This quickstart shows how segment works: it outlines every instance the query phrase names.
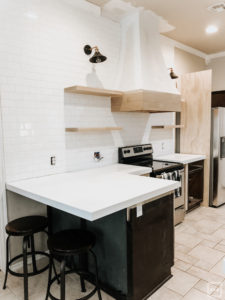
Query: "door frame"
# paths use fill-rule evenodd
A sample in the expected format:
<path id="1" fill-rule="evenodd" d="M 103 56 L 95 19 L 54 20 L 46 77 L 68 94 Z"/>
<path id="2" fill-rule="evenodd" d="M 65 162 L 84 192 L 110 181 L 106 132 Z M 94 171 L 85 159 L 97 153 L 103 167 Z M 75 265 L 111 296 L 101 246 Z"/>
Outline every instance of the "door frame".
<path id="1" fill-rule="evenodd" d="M 4 136 L 3 136 L 2 115 L 2 109 L 1 96 L 0 99 L 0 269 L 5 270 L 6 258 L 6 249 L 5 251 L 6 239 L 5 226 L 7 222 L 7 206 L 6 199 L 5 180 L 5 173 L 4 152 L 4 144 L 3 140 Z"/>

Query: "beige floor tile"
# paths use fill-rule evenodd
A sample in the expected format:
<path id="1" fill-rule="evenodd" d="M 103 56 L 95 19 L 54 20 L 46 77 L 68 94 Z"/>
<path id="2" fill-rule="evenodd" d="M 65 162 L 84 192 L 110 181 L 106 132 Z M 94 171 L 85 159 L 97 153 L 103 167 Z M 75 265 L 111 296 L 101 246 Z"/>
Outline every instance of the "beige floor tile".
<path id="1" fill-rule="evenodd" d="M 210 248 L 214 248 L 217 244 L 217 242 L 206 240 L 202 240 L 204 241 L 200 242 L 200 245 L 205 246 Z"/>
<path id="2" fill-rule="evenodd" d="M 220 251 L 207 247 L 200 245 L 198 245 L 192 250 L 187 254 L 194 257 L 195 257 L 202 261 L 208 262 L 213 267 L 224 255 L 224 253 Z"/>
<path id="3" fill-rule="evenodd" d="M 203 208 L 201 207 L 199 208 L 198 208 L 195 210 L 187 214 L 186 213 L 185 220 L 199 221 L 201 211 L 203 211 Z"/>
<path id="4" fill-rule="evenodd" d="M 179 269 L 183 271 L 184 271 L 188 270 L 191 266 L 191 264 L 185 262 L 178 259 L 175 263 L 175 268 Z"/>
<path id="5" fill-rule="evenodd" d="M 0 300 L 19 300 L 12 292 L 8 292 L 8 293 L 4 295 L 2 293 L 0 296 Z"/>
<path id="6" fill-rule="evenodd" d="M 183 232 L 181 232 L 175 235 L 175 239 L 176 243 L 178 243 L 183 245 L 187 247 L 193 248 L 199 244 L 202 240 L 202 239 L 197 237 L 194 235 Z"/>
<path id="7" fill-rule="evenodd" d="M 186 300 L 215 300 L 215 298 L 206 294 L 203 293 L 196 289 L 191 289 L 191 291 L 187 293 L 183 299 Z"/>
<path id="8" fill-rule="evenodd" d="M 177 259 L 181 260 L 187 263 L 193 265 L 195 264 L 200 260 L 195 257 L 193 257 L 187 254 L 182 253 L 178 251 L 175 254 Z"/>
<path id="9" fill-rule="evenodd" d="M 212 296 L 216 298 L 216 299 L 223 300 L 225 299 L 225 281 L 221 284 L 220 284 L 212 294 Z"/>
<path id="10" fill-rule="evenodd" d="M 220 243 L 223 239 L 224 241 L 225 233 L 225 228 L 221 228 L 219 229 L 214 233 L 213 234 L 212 236 L 215 238 L 217 238 Z"/>
<path id="11" fill-rule="evenodd" d="M 208 234 L 200 232 L 196 232 L 195 235 L 195 237 L 200 238 L 202 240 L 206 240 L 218 243 L 221 241 L 221 237 L 214 235 L 215 233 L 212 234 Z"/>
<path id="12" fill-rule="evenodd" d="M 225 239 L 220 242 L 221 245 L 225 245 Z"/>
<path id="13" fill-rule="evenodd" d="M 221 244 L 217 244 L 214 248 L 214 249 L 224 252 L 225 255 L 225 245 L 224 245 L 220 243 Z"/>
<path id="14" fill-rule="evenodd" d="M 178 251 L 182 253 L 186 254 L 192 250 L 192 248 L 186 246 L 176 243 L 175 246 L 175 253 Z"/>
<path id="15" fill-rule="evenodd" d="M 215 263 L 211 261 L 201 260 L 198 261 L 198 262 L 194 264 L 195 266 L 202 269 L 206 271 L 209 271 L 214 267 Z"/>
<path id="16" fill-rule="evenodd" d="M 224 277 L 225 280 L 225 258 L 222 259 L 212 268 L 210 272 L 214 273 L 223 277 Z"/>
<path id="17" fill-rule="evenodd" d="M 151 300 L 178 300 L 182 299 L 182 296 L 177 294 L 177 293 L 174 292 L 163 286 L 164 287 L 162 287 L 148 299 Z"/>
<path id="18" fill-rule="evenodd" d="M 194 276 L 199 278 L 200 279 L 204 280 L 213 284 L 217 284 L 218 285 L 223 282 L 224 278 L 221 276 L 214 273 L 208 272 L 204 270 L 194 266 L 191 267 L 191 268 L 187 270 L 187 274 L 188 273 Z"/>
<path id="19" fill-rule="evenodd" d="M 213 233 L 220 228 L 223 224 L 223 223 L 217 221 L 213 221 L 209 218 L 207 219 L 203 219 L 199 221 L 194 223 L 193 226 L 196 230 L 196 231 L 201 232 L 207 234 L 211 234 Z"/>
<path id="20" fill-rule="evenodd" d="M 165 284 L 165 288 L 166 287 L 183 296 L 199 281 L 199 279 L 180 270 L 176 269 L 174 269 L 173 273 L 173 277 Z"/>
<path id="21" fill-rule="evenodd" d="M 4 291 L 2 288 L 2 284 L 0 287 L 0 299 L 2 299 L 6 296 L 12 292 L 8 289 L 10 288 L 6 288 Z"/>
<path id="22" fill-rule="evenodd" d="M 217 286 L 213 284 L 210 284 L 209 282 L 202 280 L 201 280 L 193 287 L 196 289 L 208 295 L 211 295 L 217 288 Z"/>

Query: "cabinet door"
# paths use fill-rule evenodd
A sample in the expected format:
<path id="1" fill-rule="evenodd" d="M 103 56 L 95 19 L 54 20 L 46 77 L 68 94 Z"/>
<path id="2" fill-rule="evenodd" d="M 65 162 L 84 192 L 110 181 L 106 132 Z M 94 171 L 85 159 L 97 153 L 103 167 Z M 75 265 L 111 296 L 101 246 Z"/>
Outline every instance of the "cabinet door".
<path id="1" fill-rule="evenodd" d="M 130 261 L 129 271 L 131 299 L 139 300 L 144 298 L 150 294 L 169 278 L 171 277 L 171 268 L 174 262 L 174 230 L 173 219 L 174 215 L 173 202 L 173 195 L 169 195 L 144 205 L 143 206 L 143 216 L 136 218 L 136 209 L 131 209 L 131 217 L 128 226 L 128 245 Z"/>

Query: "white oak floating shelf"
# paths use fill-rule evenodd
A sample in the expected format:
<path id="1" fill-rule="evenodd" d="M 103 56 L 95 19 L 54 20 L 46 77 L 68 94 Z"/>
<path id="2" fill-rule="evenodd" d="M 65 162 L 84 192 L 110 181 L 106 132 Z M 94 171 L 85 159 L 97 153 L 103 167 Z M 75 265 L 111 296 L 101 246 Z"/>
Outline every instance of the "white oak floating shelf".
<path id="1" fill-rule="evenodd" d="M 74 86 L 66 88 L 63 90 L 68 93 L 82 94 L 87 95 L 101 96 L 114 97 L 121 97 L 123 94 L 123 92 L 114 90 L 110 90 L 104 89 L 96 88 L 81 86 Z"/>
<path id="2" fill-rule="evenodd" d="M 63 90 L 67 93 L 71 93 L 96 96 L 111 97 L 111 112 L 138 112 L 149 113 L 172 112 L 181 112 L 181 96 L 178 94 L 157 91 L 145 90 L 142 89 L 124 92 L 120 91 L 103 89 L 90 87 L 80 86 L 76 86 L 68 87 Z"/>
<path id="3" fill-rule="evenodd" d="M 122 130 L 122 128 L 120 127 L 101 127 L 97 128 L 65 128 L 66 132 L 95 132 L 110 131 Z"/>
<path id="4" fill-rule="evenodd" d="M 156 125 L 151 127 L 153 128 L 151 129 L 179 129 L 184 128 L 184 125 Z"/>

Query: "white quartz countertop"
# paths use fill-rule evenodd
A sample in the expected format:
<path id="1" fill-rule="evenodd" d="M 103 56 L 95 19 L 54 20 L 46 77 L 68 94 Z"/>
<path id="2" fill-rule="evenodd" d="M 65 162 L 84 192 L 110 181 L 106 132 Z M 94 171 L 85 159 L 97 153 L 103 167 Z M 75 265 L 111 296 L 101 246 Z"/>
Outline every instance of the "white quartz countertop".
<path id="1" fill-rule="evenodd" d="M 172 191 L 180 186 L 180 182 L 159 179 L 136 175 L 143 175 L 150 172 L 151 168 L 117 164 L 114 165 L 81 171 L 47 176 L 6 183 L 7 190 L 14 192 L 39 202 L 88 220 L 92 221 L 129 207 L 142 203 L 142 202 Z"/>
<path id="2" fill-rule="evenodd" d="M 158 160 L 170 162 L 174 162 L 178 163 L 187 164 L 198 161 L 206 159 L 206 155 L 192 154 L 188 154 L 172 153 L 174 154 L 170 154 L 156 157 L 155 159 Z"/>

